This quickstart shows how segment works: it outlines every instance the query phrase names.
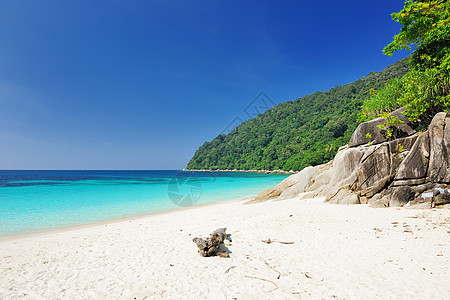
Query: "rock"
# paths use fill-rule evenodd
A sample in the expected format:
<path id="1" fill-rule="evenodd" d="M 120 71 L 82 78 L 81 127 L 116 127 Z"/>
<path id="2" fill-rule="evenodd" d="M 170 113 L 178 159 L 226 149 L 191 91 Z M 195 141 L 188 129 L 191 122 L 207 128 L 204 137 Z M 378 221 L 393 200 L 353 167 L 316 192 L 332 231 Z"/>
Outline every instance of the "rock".
<path id="1" fill-rule="evenodd" d="M 447 191 L 449 190 L 445 190 L 444 193 L 441 193 L 434 197 L 432 203 L 432 207 L 448 204 L 450 203 L 450 192 Z"/>
<path id="2" fill-rule="evenodd" d="M 409 153 L 414 144 L 418 138 L 418 134 L 414 134 L 414 135 L 404 138 L 397 139 L 389 142 L 389 147 L 391 159 L 391 175 L 395 175 L 400 165 Z"/>
<path id="3" fill-rule="evenodd" d="M 298 173 L 290 176 L 291 180 L 295 181 L 296 183 L 290 186 L 286 189 L 282 191 L 277 200 L 281 200 L 286 199 L 297 197 L 299 194 L 304 192 L 306 187 L 308 186 L 313 175 L 317 172 L 319 168 L 317 167 L 307 167 Z"/>
<path id="4" fill-rule="evenodd" d="M 384 143 L 386 144 L 372 146 L 368 149 L 362 158 L 361 163 L 359 167 L 357 172 L 358 176 L 358 183 L 357 190 L 365 190 L 374 187 L 375 182 L 381 187 L 380 180 L 387 179 L 390 175 L 391 167 L 390 158 L 390 154 L 388 144 Z M 372 194 L 379 192 L 373 189 Z"/>
<path id="5" fill-rule="evenodd" d="M 372 207 L 399 207 L 407 204 L 413 207 L 450 206 L 450 193 L 445 190 L 450 187 L 450 117 L 445 113 L 436 114 L 429 126 L 428 131 L 421 134 L 415 132 L 408 120 L 403 114 L 404 108 L 391 113 L 405 122 L 393 127 L 395 140 L 386 141 L 383 131 L 376 126 L 385 123 L 385 119 L 377 119 L 360 124 L 354 133 L 348 145 L 340 148 L 336 156 L 331 162 L 319 166 L 306 168 L 302 171 L 286 179 L 274 188 L 261 192 L 252 202 L 258 202 L 274 199 L 281 199 L 293 198 L 304 199 L 319 196 L 325 196 L 325 202 L 340 204 L 368 203 Z M 423 199 L 422 194 L 427 191 L 431 191 L 433 196 Z M 371 133 L 371 138 L 366 138 L 367 133 Z"/>
<path id="6" fill-rule="evenodd" d="M 432 203 L 434 198 L 439 192 L 432 189 L 428 189 L 422 192 L 418 193 L 418 191 L 422 190 L 424 186 L 430 187 L 429 186 L 431 185 L 424 185 L 419 189 L 421 190 L 416 191 L 415 195 L 415 199 L 409 204 L 411 204 L 411 208 L 423 209 L 427 209 L 432 207 Z M 430 197 L 423 197 L 430 192 L 433 195 Z"/>
<path id="7" fill-rule="evenodd" d="M 364 154 L 367 149 L 359 148 L 349 148 L 342 151 L 338 152 L 333 160 L 332 165 L 333 173 L 329 183 L 334 184 L 338 183 L 347 178 L 357 169 Z"/>
<path id="8" fill-rule="evenodd" d="M 360 204 L 359 198 L 358 195 L 347 189 L 340 189 L 336 194 L 325 200 L 325 202 L 332 204 Z"/>
<path id="9" fill-rule="evenodd" d="M 388 186 L 392 179 L 392 176 L 390 175 L 387 176 L 382 178 L 372 184 L 372 185 L 365 189 L 359 191 L 359 195 L 363 197 L 371 197 L 375 194 L 379 192 Z"/>
<path id="10" fill-rule="evenodd" d="M 385 130 L 378 128 L 378 126 L 386 123 L 386 119 L 382 118 L 378 118 L 373 120 L 361 123 L 357 128 L 353 134 L 349 142 L 348 147 L 354 147 L 370 143 L 377 144 L 388 141 L 385 137 Z M 391 115 L 396 117 L 404 122 L 393 127 L 394 133 L 393 131 L 394 138 L 405 137 L 414 134 L 415 132 L 410 125 L 407 117 L 402 113 L 405 109 L 401 108 L 391 113 Z"/>
<path id="11" fill-rule="evenodd" d="M 299 198 L 301 200 L 314 198 L 314 192 L 305 192 L 301 194 L 300 193 Z"/>
<path id="12" fill-rule="evenodd" d="M 396 139 L 406 137 L 416 133 L 416 131 L 412 128 L 412 124 L 409 120 L 403 113 L 406 109 L 402 107 L 398 109 L 391 113 L 391 115 L 398 118 L 400 120 L 404 123 L 393 126 L 393 137 Z"/>
<path id="13" fill-rule="evenodd" d="M 377 194 L 377 195 L 371 198 L 368 202 L 369 206 L 373 208 L 384 208 L 389 206 L 389 198 L 386 196 L 382 196 L 381 194 Z"/>
<path id="14" fill-rule="evenodd" d="M 355 191 L 357 184 L 358 179 L 357 174 L 357 170 L 356 170 L 348 177 L 344 179 L 338 183 L 331 183 L 328 185 L 321 188 L 322 195 L 325 195 L 327 199 L 335 195 L 338 191 L 342 189 L 346 189 L 351 191 Z"/>
<path id="15" fill-rule="evenodd" d="M 389 206 L 392 207 L 401 207 L 408 203 L 409 202 L 414 199 L 414 194 L 409 186 L 404 186 L 402 187 L 395 187 L 391 188 L 392 190 L 389 201 Z"/>
<path id="16" fill-rule="evenodd" d="M 428 172 L 428 178 L 431 182 L 442 183 L 450 183 L 450 159 L 449 155 L 450 137 L 450 118 L 446 117 L 446 113 L 442 112 L 435 115 L 430 124 L 428 130 L 430 138 L 430 162 Z"/>
<path id="17" fill-rule="evenodd" d="M 426 180 L 425 178 L 421 178 L 417 179 L 413 179 L 399 180 L 395 180 L 392 184 L 392 186 L 412 186 L 424 184 Z"/>
<path id="18" fill-rule="evenodd" d="M 430 184 L 424 184 L 412 187 L 412 191 L 414 194 L 414 198 L 418 198 L 421 194 L 427 190 L 428 190 L 432 189 L 433 185 L 434 184 L 428 183 Z"/>
<path id="19" fill-rule="evenodd" d="M 408 154 L 398 168 L 396 173 L 395 180 L 403 180 L 425 178 L 427 174 L 429 160 L 430 154 L 430 141 L 429 134 L 430 133 L 426 132 L 419 136 Z"/>
<path id="20" fill-rule="evenodd" d="M 378 118 L 373 120 L 361 123 L 356 129 L 351 138 L 348 145 L 350 147 L 354 147 L 366 144 L 373 142 L 373 144 L 381 143 L 386 141 L 386 139 L 382 133 L 380 128 L 376 127 L 385 123 L 385 118 Z"/>
<path id="21" fill-rule="evenodd" d="M 308 185 L 305 189 L 305 191 L 313 191 L 315 192 L 315 196 L 317 196 L 317 191 L 330 183 L 331 178 L 333 174 L 333 170 L 331 170 L 332 166 L 332 161 L 328 163 L 323 165 L 319 165 L 319 171 L 312 176 Z"/>

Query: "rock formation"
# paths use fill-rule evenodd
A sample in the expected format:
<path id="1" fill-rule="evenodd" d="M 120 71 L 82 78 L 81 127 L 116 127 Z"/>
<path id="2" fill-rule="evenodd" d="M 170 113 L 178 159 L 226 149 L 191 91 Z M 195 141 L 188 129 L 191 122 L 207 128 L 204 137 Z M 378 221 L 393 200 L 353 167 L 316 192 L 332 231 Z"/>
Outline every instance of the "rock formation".
<path id="1" fill-rule="evenodd" d="M 324 196 L 326 202 L 340 204 L 351 204 L 368 203 L 371 207 L 405 206 L 429 208 L 450 203 L 450 115 L 443 112 L 436 114 L 425 133 L 416 132 L 410 122 L 403 114 L 403 108 L 391 113 L 404 122 L 393 127 L 394 140 L 387 140 L 385 131 L 377 126 L 386 122 L 381 118 L 360 124 L 353 134 L 348 145 L 340 148 L 334 159 L 327 164 L 306 168 L 298 173 L 290 176 L 274 188 L 263 191 L 250 202 L 260 202 L 268 200 L 279 200 L 296 197 L 301 197 L 305 195 Z"/>

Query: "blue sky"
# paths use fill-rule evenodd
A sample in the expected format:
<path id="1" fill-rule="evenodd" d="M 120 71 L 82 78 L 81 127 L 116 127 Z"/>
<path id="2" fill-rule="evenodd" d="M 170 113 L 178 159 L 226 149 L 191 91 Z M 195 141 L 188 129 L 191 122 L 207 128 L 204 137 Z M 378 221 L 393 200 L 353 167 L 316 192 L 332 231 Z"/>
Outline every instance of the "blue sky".
<path id="1" fill-rule="evenodd" d="M 383 55 L 381 50 L 399 30 L 400 25 L 391 20 L 390 13 L 401 10 L 404 1 L 392 0 L 364 1 L 195 1 L 162 0 L 130 1 L 84 1 L 18 1 L 2 0 L 0 6 L 0 169 L 183 169 L 199 145 L 219 135 L 236 117 L 245 118 L 244 109 L 262 90 L 276 103 L 295 99 L 314 92 L 349 83 L 373 71 L 380 71 L 409 53 L 401 52 L 390 58 Z"/>

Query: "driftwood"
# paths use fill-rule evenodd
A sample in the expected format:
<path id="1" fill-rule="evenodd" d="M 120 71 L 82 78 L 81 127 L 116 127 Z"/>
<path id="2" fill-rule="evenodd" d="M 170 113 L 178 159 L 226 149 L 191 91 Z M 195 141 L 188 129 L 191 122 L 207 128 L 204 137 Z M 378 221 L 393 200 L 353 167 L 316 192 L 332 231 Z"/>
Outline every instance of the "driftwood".
<path id="1" fill-rule="evenodd" d="M 197 237 L 193 239 L 193 241 L 199 249 L 198 251 L 202 256 L 206 257 L 211 256 L 215 256 L 220 246 L 224 242 L 225 238 L 231 242 L 230 236 L 226 234 L 226 228 L 219 228 L 212 232 L 208 238 L 201 238 Z M 219 256 L 223 257 L 227 257 L 229 256 L 219 252 Z"/>
<path id="2" fill-rule="evenodd" d="M 270 280 L 258 277 L 245 275 L 243 276 L 249 278 L 257 279 L 268 282 L 273 283 L 271 284 L 275 285 L 275 288 L 268 291 L 265 293 L 269 293 L 279 288 L 277 284 L 274 282 Z"/>
<path id="3" fill-rule="evenodd" d="M 265 264 L 274 271 L 278 273 L 277 279 L 280 279 L 281 276 L 281 272 L 280 272 L 273 267 L 268 264 L 266 260 L 265 263 Z"/>
<path id="4" fill-rule="evenodd" d="M 262 240 L 262 242 L 269 244 L 276 242 L 280 243 L 281 244 L 293 244 L 296 242 L 286 242 L 274 240 L 271 240 L 270 238 L 267 240 Z"/>

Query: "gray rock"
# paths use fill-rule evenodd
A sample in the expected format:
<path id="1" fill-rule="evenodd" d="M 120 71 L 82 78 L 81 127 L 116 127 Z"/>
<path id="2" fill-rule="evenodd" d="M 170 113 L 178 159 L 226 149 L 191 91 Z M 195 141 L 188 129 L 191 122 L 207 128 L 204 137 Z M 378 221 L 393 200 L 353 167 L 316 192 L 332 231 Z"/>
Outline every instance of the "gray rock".
<path id="1" fill-rule="evenodd" d="M 390 195 L 389 202 L 389 206 L 392 207 L 401 207 L 408 203 L 409 202 L 414 199 L 414 194 L 409 186 L 405 186 L 401 187 L 395 187 L 391 188 L 392 191 Z"/>
<path id="2" fill-rule="evenodd" d="M 444 193 L 441 193 L 435 197 L 434 198 L 432 202 L 432 207 L 448 204 L 450 203 L 450 194 L 446 189 Z"/>
<path id="3" fill-rule="evenodd" d="M 288 178 L 292 178 L 289 180 L 296 181 L 294 182 L 296 183 L 283 190 L 277 199 L 278 200 L 280 200 L 292 198 L 296 197 L 301 193 L 305 192 L 305 189 L 309 184 L 312 177 L 319 169 L 318 167 L 307 167 L 295 175 L 292 175 Z"/>
<path id="4" fill-rule="evenodd" d="M 392 184 L 392 186 L 412 186 L 424 184 L 426 181 L 426 179 L 424 178 L 420 178 L 418 179 L 411 179 L 399 180 L 395 180 Z"/>
<path id="5" fill-rule="evenodd" d="M 333 170 L 333 173 L 330 179 L 330 184 L 334 184 L 338 183 L 347 178 L 357 169 L 364 154 L 366 149 L 362 148 L 349 148 L 342 151 L 338 152 L 333 160 L 332 166 Z"/>
<path id="6" fill-rule="evenodd" d="M 361 123 L 357 128 L 353 134 L 349 142 L 348 146 L 353 147 L 370 143 L 376 144 L 388 141 L 385 137 L 385 130 L 378 128 L 379 125 L 386 123 L 386 119 L 382 118 L 378 118 L 373 120 L 366 122 Z M 408 118 L 403 114 L 404 108 L 401 108 L 391 113 L 391 115 L 396 117 L 404 123 L 394 126 L 394 138 L 406 137 L 415 133 L 414 129 L 410 126 Z"/>
<path id="7" fill-rule="evenodd" d="M 444 191 L 450 185 L 450 117 L 445 113 L 438 113 L 433 119 L 428 130 L 422 134 L 415 133 L 401 109 L 391 113 L 405 122 L 394 127 L 395 140 L 386 141 L 383 130 L 379 129 L 377 125 L 384 123 L 385 119 L 377 119 L 361 124 L 354 133 L 348 146 L 341 147 L 333 160 L 327 164 L 308 168 L 286 179 L 274 188 L 261 192 L 253 202 L 259 202 L 274 199 L 284 199 L 297 197 L 302 199 L 319 196 L 325 196 L 325 202 L 340 204 L 368 203 L 372 207 L 398 207 L 410 203 L 412 207 L 450 206 L 450 193 Z M 433 191 L 433 197 L 423 199 L 422 194 L 426 191 Z M 372 136 L 369 140 L 365 136 L 370 132 Z M 436 187 L 441 188 L 440 192 L 435 190 Z M 373 141 L 372 145 L 366 144 Z"/>
<path id="8" fill-rule="evenodd" d="M 430 154 L 430 141 L 429 134 L 430 133 L 426 132 L 419 136 L 408 154 L 405 158 L 401 163 L 396 173 L 395 180 L 403 180 L 412 179 L 425 178 L 427 174 L 429 160 Z"/>
<path id="9" fill-rule="evenodd" d="M 315 198 L 314 197 L 314 192 L 306 192 L 302 193 L 298 196 L 300 200 L 307 199 Z"/>
<path id="10" fill-rule="evenodd" d="M 450 159 L 449 155 L 450 137 L 450 118 L 446 117 L 446 113 L 441 112 L 435 115 L 429 126 L 428 130 L 430 138 L 430 162 L 428 172 L 428 178 L 431 182 L 442 183 L 450 183 Z"/>
<path id="11" fill-rule="evenodd" d="M 381 196 L 381 194 L 377 194 L 378 197 L 372 197 L 368 202 L 369 206 L 373 208 L 382 208 L 389 207 L 389 198 L 386 196 Z"/>
<path id="12" fill-rule="evenodd" d="M 379 184 L 380 180 L 382 180 L 390 176 L 391 163 L 390 162 L 390 155 L 389 148 L 387 143 L 384 144 L 372 146 L 368 149 L 361 160 L 361 163 L 359 167 L 357 172 L 358 178 L 358 183 L 357 190 L 365 190 L 373 187 L 375 183 Z M 373 191 L 373 195 L 374 194 L 379 191 Z"/>
<path id="13" fill-rule="evenodd" d="M 359 191 L 359 195 L 363 197 L 371 197 L 382 190 L 388 186 L 392 179 L 392 177 L 393 176 L 389 175 L 383 178 L 382 178 L 374 183 L 370 186 L 365 189 Z"/>
<path id="14" fill-rule="evenodd" d="M 317 191 L 330 183 L 331 178 L 333 174 L 332 165 L 332 161 L 328 163 L 323 165 L 318 166 L 319 168 L 318 172 L 317 172 L 312 176 L 308 185 L 305 189 L 305 191 L 314 191 L 316 196 L 317 196 Z"/>
<path id="15" fill-rule="evenodd" d="M 376 127 L 385 123 L 385 118 L 378 118 L 373 120 L 366 122 L 361 123 L 356 129 L 351 138 L 348 145 L 350 147 L 354 147 L 366 144 L 372 142 L 375 144 L 387 141 L 382 133 L 380 128 Z"/>
<path id="16" fill-rule="evenodd" d="M 396 117 L 404 123 L 396 125 L 393 127 L 394 132 L 393 133 L 393 137 L 396 139 L 412 135 L 416 132 L 412 127 L 412 125 L 408 118 L 402 113 L 405 111 L 405 108 L 400 108 L 390 114 L 395 117 Z"/>
<path id="17" fill-rule="evenodd" d="M 358 195 L 347 189 L 340 189 L 336 194 L 325 200 L 325 202 L 332 204 L 360 204 L 359 197 Z"/>
<path id="18" fill-rule="evenodd" d="M 405 138 L 400 138 L 389 142 L 389 147 L 391 159 L 391 169 L 390 173 L 395 176 L 396 173 L 400 165 L 404 160 L 409 153 L 414 144 L 418 137 L 418 133 L 413 135 Z"/>

